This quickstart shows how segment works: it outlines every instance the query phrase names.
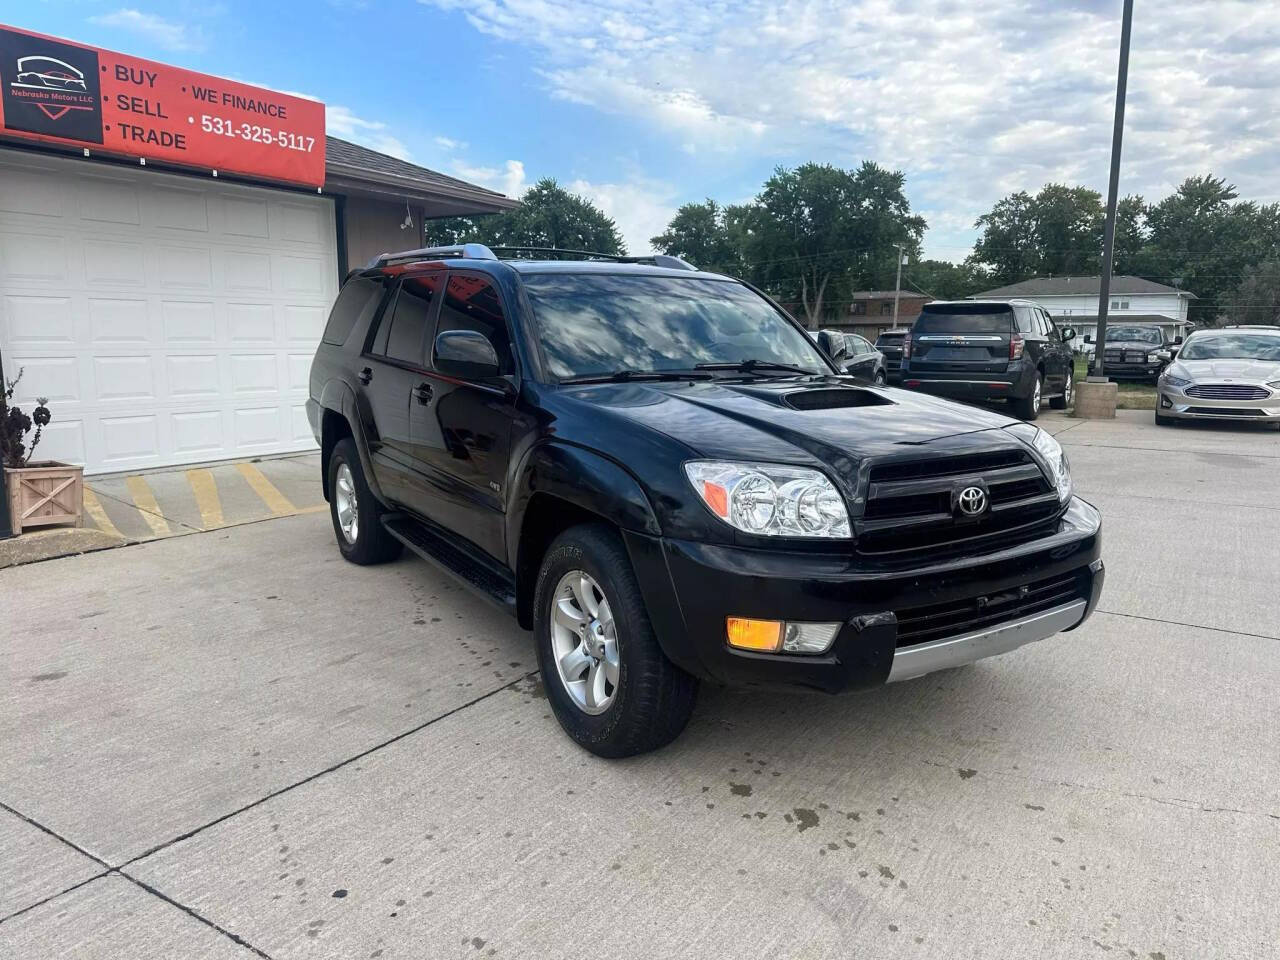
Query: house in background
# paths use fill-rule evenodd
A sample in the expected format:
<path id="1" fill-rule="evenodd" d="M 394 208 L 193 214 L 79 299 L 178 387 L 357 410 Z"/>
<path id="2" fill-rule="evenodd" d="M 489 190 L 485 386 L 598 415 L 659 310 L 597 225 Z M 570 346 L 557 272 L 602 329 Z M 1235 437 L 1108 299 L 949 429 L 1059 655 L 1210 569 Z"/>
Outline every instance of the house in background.
<path id="1" fill-rule="evenodd" d="M 968 300 L 995 300 L 1028 299 L 1045 308 L 1060 325 L 1073 327 L 1078 333 L 1073 346 L 1079 349 L 1085 342 L 1085 337 L 1095 337 L 1099 308 L 1100 276 L 1086 277 L 1049 277 L 1032 279 L 971 295 Z M 1189 303 L 1196 296 L 1190 292 L 1139 277 L 1115 276 L 1111 281 L 1108 316 L 1108 325 L 1123 322 L 1155 323 L 1162 327 L 1169 338 L 1184 337 L 1194 325 L 1188 319 Z"/>
<path id="2" fill-rule="evenodd" d="M 873 343 L 882 331 L 893 328 L 893 308 L 895 291 L 891 290 L 854 291 L 850 296 L 847 310 L 839 313 L 832 319 L 830 326 L 861 335 Z M 914 291 L 904 290 L 898 294 L 898 327 L 908 327 L 920 313 L 924 304 L 931 302 L 934 298 Z"/>

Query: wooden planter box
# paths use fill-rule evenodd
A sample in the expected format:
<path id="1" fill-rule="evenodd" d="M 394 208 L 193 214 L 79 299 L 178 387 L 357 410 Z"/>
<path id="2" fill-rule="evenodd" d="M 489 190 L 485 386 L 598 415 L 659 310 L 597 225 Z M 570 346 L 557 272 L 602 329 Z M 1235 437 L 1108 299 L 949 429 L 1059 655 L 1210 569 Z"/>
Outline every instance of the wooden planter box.
<path id="1" fill-rule="evenodd" d="M 46 525 L 65 524 L 81 525 L 83 512 L 83 468 L 45 460 L 20 469 L 4 468 L 13 535 L 19 535 L 27 528 Z"/>

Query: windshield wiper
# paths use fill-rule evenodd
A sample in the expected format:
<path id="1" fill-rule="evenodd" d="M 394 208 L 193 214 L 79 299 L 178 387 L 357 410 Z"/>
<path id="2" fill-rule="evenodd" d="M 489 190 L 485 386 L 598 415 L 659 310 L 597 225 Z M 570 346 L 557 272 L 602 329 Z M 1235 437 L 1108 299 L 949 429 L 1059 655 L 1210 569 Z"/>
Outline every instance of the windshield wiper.
<path id="1" fill-rule="evenodd" d="M 580 384 L 647 381 L 651 382 L 710 379 L 710 374 L 695 370 L 641 371 L 624 369 L 607 373 L 583 375 L 561 379 L 560 384 Z"/>
<path id="2" fill-rule="evenodd" d="M 747 373 L 772 371 L 787 372 L 811 376 L 817 375 L 814 371 L 794 365 L 751 358 L 736 362 L 697 363 L 694 369 L 716 371 L 720 370 Z"/>

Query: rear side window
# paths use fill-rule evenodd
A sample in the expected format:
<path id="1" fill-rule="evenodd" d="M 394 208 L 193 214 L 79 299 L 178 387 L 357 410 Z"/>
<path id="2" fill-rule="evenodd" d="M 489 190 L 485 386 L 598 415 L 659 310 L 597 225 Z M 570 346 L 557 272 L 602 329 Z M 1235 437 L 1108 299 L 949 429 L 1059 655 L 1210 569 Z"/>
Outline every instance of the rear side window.
<path id="1" fill-rule="evenodd" d="M 968 308 L 963 305 L 948 305 L 945 310 L 931 311 L 927 309 L 918 317 L 913 326 L 913 334 L 1008 334 L 1012 331 L 1013 311 L 1007 307 L 999 311 L 989 308 Z"/>
<path id="2" fill-rule="evenodd" d="M 468 330 L 478 332 L 487 338 L 493 346 L 499 361 L 501 374 L 512 373 L 513 365 L 509 333 L 498 291 L 490 281 L 482 277 L 466 274 L 452 274 L 449 278 L 437 326 L 437 334 L 455 330 Z"/>
<path id="3" fill-rule="evenodd" d="M 442 274 L 406 278 L 402 283 L 396 299 L 386 346 L 386 357 L 419 366 L 424 364 L 424 342 L 433 306 L 440 290 Z"/>
<path id="4" fill-rule="evenodd" d="M 369 318 L 378 308 L 384 288 L 379 279 L 356 277 L 344 284 L 333 307 L 322 340 L 326 343 L 340 346 L 344 344 L 354 328 Z"/>

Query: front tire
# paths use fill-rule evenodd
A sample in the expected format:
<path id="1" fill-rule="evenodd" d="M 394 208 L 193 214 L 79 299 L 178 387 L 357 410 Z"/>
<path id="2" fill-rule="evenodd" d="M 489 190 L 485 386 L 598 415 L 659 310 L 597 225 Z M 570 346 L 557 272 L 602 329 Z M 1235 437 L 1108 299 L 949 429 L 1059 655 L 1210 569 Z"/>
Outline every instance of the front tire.
<path id="1" fill-rule="evenodd" d="M 559 536 L 547 551 L 539 570 L 534 601 L 534 635 L 543 685 L 555 716 L 567 734 L 588 751 L 605 758 L 627 757 L 660 748 L 675 739 L 689 722 L 696 698 L 697 680 L 667 659 L 657 640 L 625 547 L 616 531 L 602 524 L 573 527 Z"/>
<path id="2" fill-rule="evenodd" d="M 371 565 L 396 559 L 402 551 L 402 544 L 385 529 L 381 522 L 382 510 L 365 479 L 354 441 L 349 436 L 339 441 L 330 455 L 329 472 L 330 512 L 339 549 L 345 559 L 358 565 Z"/>
<path id="3" fill-rule="evenodd" d="M 1013 403 L 1015 414 L 1019 419 L 1029 422 L 1036 420 L 1039 414 L 1043 389 L 1043 375 L 1037 371 L 1032 389 L 1025 398 L 1014 398 Z"/>
<path id="4" fill-rule="evenodd" d="M 1073 400 L 1074 384 L 1074 379 L 1073 375 L 1069 374 L 1066 379 L 1064 386 L 1064 392 L 1061 396 L 1055 397 L 1050 400 L 1051 409 L 1060 410 L 1068 409 L 1071 405 Z"/>
<path id="5" fill-rule="evenodd" d="M 1175 422 L 1174 418 L 1162 415 L 1158 409 L 1156 409 L 1154 415 L 1154 421 L 1157 426 L 1174 426 Z"/>
<path id="6" fill-rule="evenodd" d="M 886 373 L 882 370 L 877 370 L 874 375 L 874 382 L 876 386 L 882 386 L 886 385 Z"/>

